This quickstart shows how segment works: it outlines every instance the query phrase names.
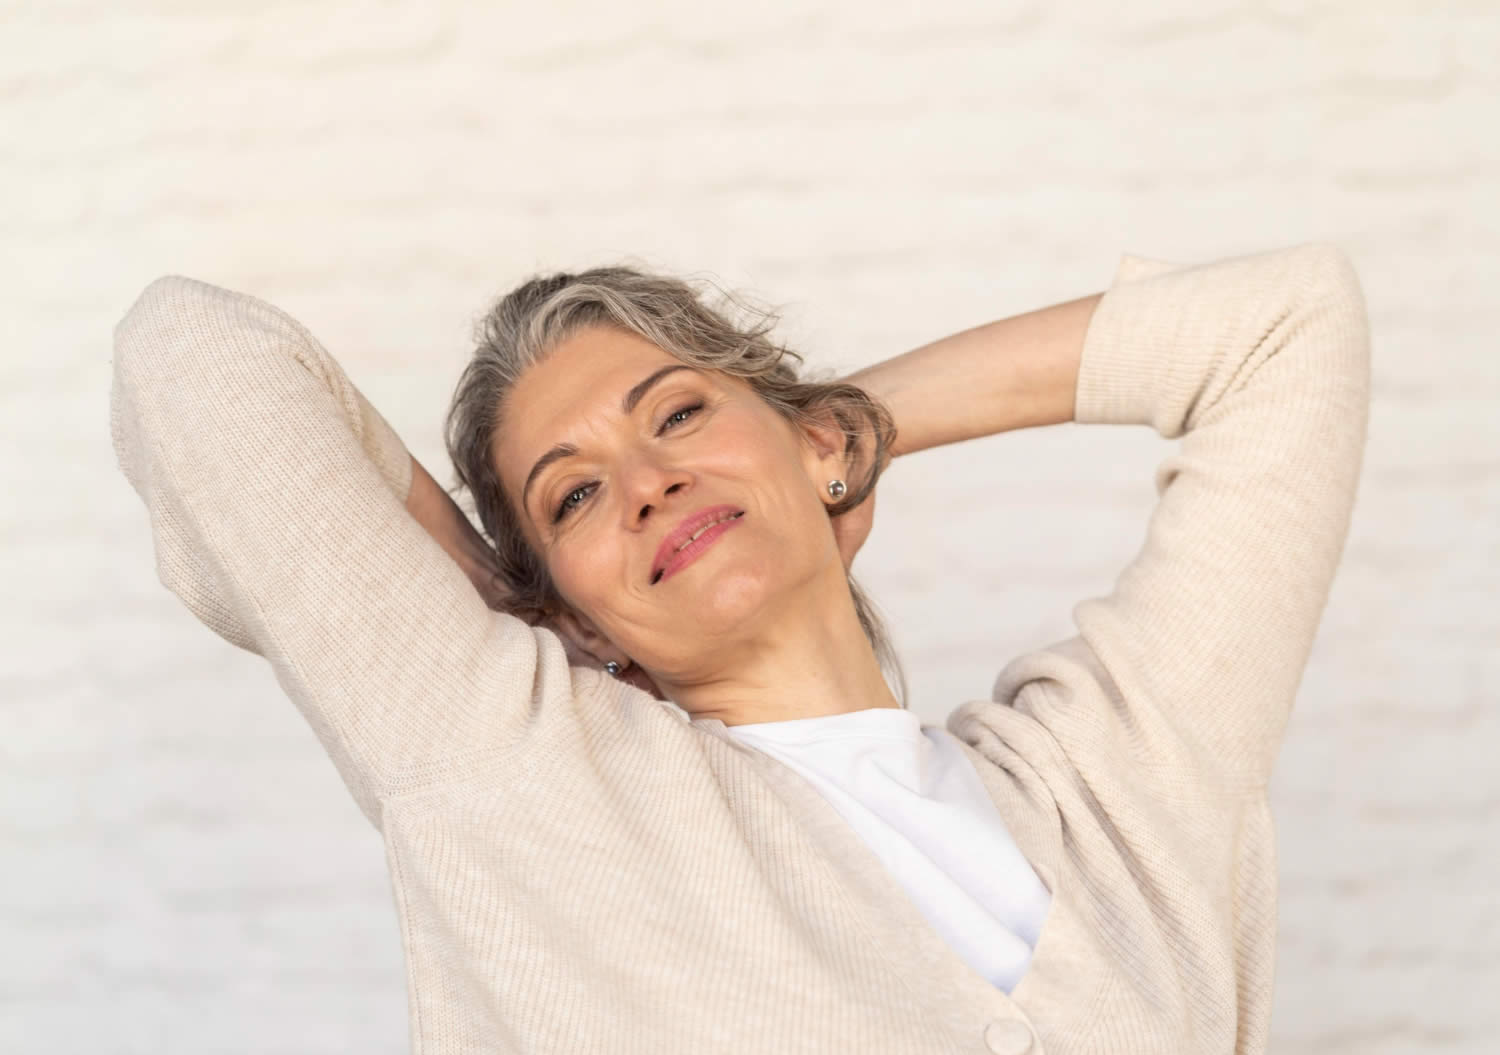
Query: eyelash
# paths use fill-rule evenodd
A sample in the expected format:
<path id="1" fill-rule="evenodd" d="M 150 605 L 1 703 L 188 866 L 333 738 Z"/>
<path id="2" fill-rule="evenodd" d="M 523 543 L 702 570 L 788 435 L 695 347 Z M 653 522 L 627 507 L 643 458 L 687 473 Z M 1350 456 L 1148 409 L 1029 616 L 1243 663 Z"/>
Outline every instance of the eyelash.
<path id="1" fill-rule="evenodd" d="M 597 484 L 591 481 L 585 484 L 574 487 L 566 493 L 555 511 L 553 519 L 554 524 L 558 523 L 574 510 L 578 509 L 582 502 L 569 506 L 567 500 L 580 491 L 589 490 Z M 657 436 L 667 430 L 673 420 L 680 414 L 696 412 L 702 409 L 704 405 L 701 401 L 681 407 L 669 414 L 658 431 Z"/>

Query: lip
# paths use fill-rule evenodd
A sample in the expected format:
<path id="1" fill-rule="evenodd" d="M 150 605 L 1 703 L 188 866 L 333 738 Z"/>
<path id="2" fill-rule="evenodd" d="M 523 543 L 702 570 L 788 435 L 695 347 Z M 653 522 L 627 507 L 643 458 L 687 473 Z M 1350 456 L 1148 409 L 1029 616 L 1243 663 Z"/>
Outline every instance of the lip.
<path id="1" fill-rule="evenodd" d="M 705 544 L 720 534 L 732 524 L 743 518 L 743 511 L 738 507 L 723 504 L 703 508 L 687 516 L 664 538 L 657 551 L 652 566 L 652 582 L 659 582 L 683 563 L 682 557 L 690 558 L 703 549 Z M 690 546 L 687 553 L 677 554 L 678 548 L 700 528 L 728 514 L 742 514 L 739 517 L 709 531 Z"/>

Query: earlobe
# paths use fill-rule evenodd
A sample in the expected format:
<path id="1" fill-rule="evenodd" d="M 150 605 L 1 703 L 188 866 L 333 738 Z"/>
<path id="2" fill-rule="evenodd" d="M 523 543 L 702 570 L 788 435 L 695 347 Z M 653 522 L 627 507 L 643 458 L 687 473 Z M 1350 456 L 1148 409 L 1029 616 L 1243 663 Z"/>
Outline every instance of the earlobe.
<path id="1" fill-rule="evenodd" d="M 845 434 L 841 429 L 819 423 L 803 425 L 803 432 L 810 449 L 820 463 L 814 471 L 815 478 L 825 482 L 829 479 L 848 476 L 845 452 Z"/>
<path id="2" fill-rule="evenodd" d="M 622 670 L 630 665 L 629 658 L 620 653 L 602 633 L 586 617 L 565 608 L 556 612 L 553 617 L 554 625 L 571 639 L 575 645 L 601 664 L 612 660 L 618 663 Z"/>

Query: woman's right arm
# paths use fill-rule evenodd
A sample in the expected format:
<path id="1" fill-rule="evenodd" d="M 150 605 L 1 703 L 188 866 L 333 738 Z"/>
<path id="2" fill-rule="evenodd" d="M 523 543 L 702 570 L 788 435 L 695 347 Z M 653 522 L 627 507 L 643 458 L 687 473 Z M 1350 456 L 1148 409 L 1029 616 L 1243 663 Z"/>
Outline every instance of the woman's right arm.
<path id="1" fill-rule="evenodd" d="M 453 499 L 413 456 L 410 460 L 411 482 L 405 505 L 409 513 L 442 548 L 465 574 L 489 608 L 499 611 L 508 610 L 510 595 L 503 585 L 495 552 Z"/>
<path id="2" fill-rule="evenodd" d="M 378 828 L 381 798 L 463 775 L 523 732 L 543 712 L 532 703 L 538 695 L 572 694 L 572 677 L 558 638 L 487 606 L 463 570 L 408 511 L 415 466 L 401 441 L 313 336 L 285 313 L 255 298 L 177 275 L 151 282 L 116 328 L 111 396 L 111 435 L 119 466 L 148 509 L 159 576 L 199 620 L 230 642 L 264 656 L 329 753 L 362 809 Z"/>

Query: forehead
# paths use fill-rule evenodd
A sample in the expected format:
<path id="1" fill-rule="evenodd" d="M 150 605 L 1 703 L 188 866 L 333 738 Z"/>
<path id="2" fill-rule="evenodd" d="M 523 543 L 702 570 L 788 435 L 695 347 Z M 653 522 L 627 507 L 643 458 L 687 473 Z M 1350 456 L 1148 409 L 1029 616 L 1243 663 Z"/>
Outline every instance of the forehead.
<path id="1" fill-rule="evenodd" d="M 620 414 L 620 402 L 626 392 L 654 369 L 681 361 L 637 334 L 594 325 L 573 335 L 550 350 L 545 357 L 526 369 L 507 397 L 493 452 L 505 488 L 519 502 L 522 484 L 531 465 L 555 443 L 586 438 L 576 434 L 580 424 L 602 422 Z M 663 382 L 694 376 L 684 370 Z"/>

